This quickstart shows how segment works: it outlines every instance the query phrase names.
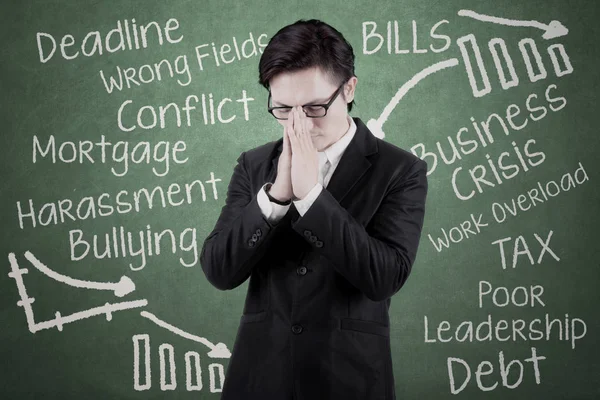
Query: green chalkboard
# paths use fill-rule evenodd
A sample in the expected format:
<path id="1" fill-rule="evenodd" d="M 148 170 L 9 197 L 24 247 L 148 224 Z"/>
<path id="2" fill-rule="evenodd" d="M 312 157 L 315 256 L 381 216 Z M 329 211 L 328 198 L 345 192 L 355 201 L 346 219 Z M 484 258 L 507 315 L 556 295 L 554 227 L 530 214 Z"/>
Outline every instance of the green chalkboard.
<path id="1" fill-rule="evenodd" d="M 267 91 L 258 84 L 258 63 L 264 47 L 279 29 L 300 19 L 320 18 L 342 32 L 355 50 L 358 82 L 352 115 L 367 123 L 373 134 L 427 161 L 429 188 L 425 220 L 416 262 L 405 286 L 392 298 L 390 335 L 397 399 L 600 399 L 599 247 L 600 210 L 598 108 L 600 50 L 598 46 L 600 9 L 596 1 L 348 1 L 266 2 L 202 1 L 28 1 L 1 2 L 0 251 L 4 273 L 0 274 L 0 399 L 218 399 L 246 296 L 247 282 L 233 291 L 221 291 L 208 284 L 199 261 L 200 248 L 219 216 L 237 158 L 242 152 L 281 138 L 281 126 L 267 113 Z"/>

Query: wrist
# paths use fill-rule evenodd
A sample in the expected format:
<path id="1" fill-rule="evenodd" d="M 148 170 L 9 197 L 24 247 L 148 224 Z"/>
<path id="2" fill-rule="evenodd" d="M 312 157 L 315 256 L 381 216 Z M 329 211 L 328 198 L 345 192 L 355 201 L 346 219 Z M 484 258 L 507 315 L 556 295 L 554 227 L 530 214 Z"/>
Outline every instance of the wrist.
<path id="1" fill-rule="evenodd" d="M 265 191 L 270 201 L 272 201 L 278 204 L 286 205 L 291 203 L 291 198 L 287 197 L 279 192 L 276 187 L 275 188 L 273 184 L 269 183 L 265 186 Z"/>

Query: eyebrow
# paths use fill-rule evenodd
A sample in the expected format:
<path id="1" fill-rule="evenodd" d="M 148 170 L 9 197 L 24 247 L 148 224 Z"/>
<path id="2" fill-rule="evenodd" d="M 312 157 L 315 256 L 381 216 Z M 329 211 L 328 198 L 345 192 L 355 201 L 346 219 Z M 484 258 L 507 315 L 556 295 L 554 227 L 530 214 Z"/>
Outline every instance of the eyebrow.
<path id="1" fill-rule="evenodd" d="M 305 105 L 326 104 L 324 103 L 326 103 L 328 99 L 323 100 L 321 99 L 317 99 L 319 100 L 314 100 L 311 102 L 304 104 Z M 274 104 L 276 104 L 280 106 L 287 107 L 293 107 L 279 102 L 275 100 L 271 97 L 273 105 Z"/>

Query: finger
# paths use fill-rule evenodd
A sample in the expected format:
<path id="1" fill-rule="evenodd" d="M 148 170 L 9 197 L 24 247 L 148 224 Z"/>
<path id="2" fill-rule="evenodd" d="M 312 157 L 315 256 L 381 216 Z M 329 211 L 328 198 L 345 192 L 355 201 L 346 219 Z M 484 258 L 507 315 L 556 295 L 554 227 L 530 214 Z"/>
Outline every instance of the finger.
<path id="1" fill-rule="evenodd" d="M 286 144 L 287 139 L 286 136 L 287 136 L 287 132 L 289 124 L 289 121 L 287 120 L 286 119 L 283 123 L 283 143 L 284 149 Z"/>
<path id="2" fill-rule="evenodd" d="M 298 128 L 298 125 L 296 113 L 296 108 L 292 108 L 291 112 L 290 113 L 290 117 L 292 121 L 293 132 L 295 133 Z"/>
<path id="3" fill-rule="evenodd" d="M 293 153 L 293 151 L 297 144 L 296 145 L 295 124 L 295 118 L 293 108 L 292 110 L 289 114 L 289 117 L 290 125 L 288 129 L 288 138 L 290 141 L 291 148 Z"/>
<path id="4" fill-rule="evenodd" d="M 295 134 L 296 139 L 300 139 L 301 135 L 301 124 L 300 117 L 297 107 L 292 110 L 294 125 L 293 133 Z"/>
<path id="5" fill-rule="evenodd" d="M 297 128 L 298 123 L 296 114 L 294 109 L 293 107 L 290 113 L 290 117 L 292 122 L 292 132 L 296 132 L 295 131 Z"/>
<path id="6" fill-rule="evenodd" d="M 309 149 L 311 149 L 314 147 L 312 141 L 312 134 L 311 136 L 312 128 L 312 119 L 306 116 L 302 119 L 303 127 L 306 137 L 306 142 Z"/>
<path id="7" fill-rule="evenodd" d="M 308 121 L 306 120 L 310 119 L 304 114 L 304 111 L 301 111 L 301 127 L 303 144 L 303 148 L 308 152 L 311 148 L 311 139 L 310 132 L 308 129 Z"/>
<path id="8" fill-rule="evenodd" d="M 306 142 L 307 135 L 304 129 L 304 112 L 300 106 L 296 110 L 296 118 L 297 116 L 296 123 L 297 127 L 296 132 L 299 146 L 302 151 L 306 151 L 307 147 Z"/>
<path id="9" fill-rule="evenodd" d="M 287 123 L 288 133 L 289 134 L 293 133 L 294 127 L 294 122 L 293 113 L 291 110 L 289 114 L 288 113 L 288 118 L 286 122 Z"/>
<path id="10" fill-rule="evenodd" d="M 301 129 L 303 134 L 308 134 L 307 130 L 306 129 L 306 121 L 308 118 L 302 108 L 299 109 L 300 117 Z"/>
<path id="11" fill-rule="evenodd" d="M 302 128 L 303 134 L 309 138 L 310 138 L 310 133 L 307 128 L 308 126 L 308 119 L 309 119 L 306 114 L 302 110 L 302 119 L 301 117 Z"/>
<path id="12" fill-rule="evenodd" d="M 284 126 L 283 139 L 283 151 L 286 152 L 288 151 L 289 143 L 289 136 L 288 138 L 289 132 L 289 124 L 287 120 Z"/>

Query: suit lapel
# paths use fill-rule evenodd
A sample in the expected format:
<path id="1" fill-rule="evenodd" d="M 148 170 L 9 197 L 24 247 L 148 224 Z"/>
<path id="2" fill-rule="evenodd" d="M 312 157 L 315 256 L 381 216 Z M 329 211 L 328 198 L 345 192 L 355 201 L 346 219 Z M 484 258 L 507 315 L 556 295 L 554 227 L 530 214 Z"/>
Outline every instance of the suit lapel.
<path id="1" fill-rule="evenodd" d="M 371 163 L 366 156 L 377 152 L 377 143 L 376 139 L 359 117 L 352 117 L 357 127 L 355 135 L 346 148 L 325 190 L 328 190 L 337 201 L 341 204 L 347 194 L 354 186 L 365 172 L 370 168 Z M 277 153 L 272 162 L 271 170 L 267 177 L 267 181 L 273 182 L 276 176 L 279 157 L 281 153 L 283 145 L 283 139 L 280 139 L 277 149 Z M 291 212 L 298 214 L 298 213 L 292 202 Z"/>

